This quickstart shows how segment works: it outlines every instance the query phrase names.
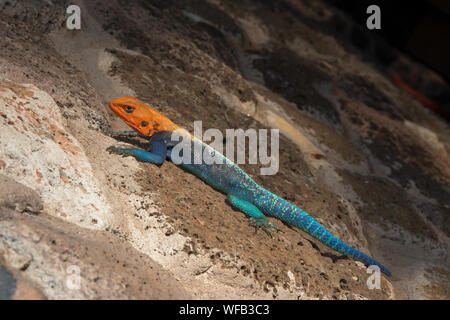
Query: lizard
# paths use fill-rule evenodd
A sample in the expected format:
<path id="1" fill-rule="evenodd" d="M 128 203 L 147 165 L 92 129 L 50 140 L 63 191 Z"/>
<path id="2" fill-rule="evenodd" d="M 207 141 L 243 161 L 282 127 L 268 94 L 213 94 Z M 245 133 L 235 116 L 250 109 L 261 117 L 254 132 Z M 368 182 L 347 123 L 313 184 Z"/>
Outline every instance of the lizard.
<path id="1" fill-rule="evenodd" d="M 203 161 L 182 161 L 176 164 L 201 179 L 217 190 L 227 195 L 227 198 L 231 205 L 249 216 L 251 224 L 271 235 L 269 228 L 280 229 L 274 225 L 270 224 L 266 215 L 275 217 L 306 232 L 329 247 L 344 255 L 360 261 L 367 265 L 377 265 L 382 272 L 389 276 L 391 272 L 385 267 L 367 255 L 342 242 L 311 216 L 301 209 L 259 185 L 236 164 L 207 144 L 190 135 L 189 142 L 192 146 L 192 154 L 197 146 L 203 155 L 205 150 L 221 158 L 221 162 L 207 163 Z M 146 150 L 113 146 L 107 147 L 109 152 L 127 156 L 133 156 L 139 160 L 160 166 L 167 159 L 174 161 L 172 152 L 180 141 L 172 137 L 173 133 L 181 128 L 159 112 L 135 98 L 126 96 L 110 101 L 109 106 L 114 113 L 133 129 L 133 131 L 113 132 L 112 137 L 141 137 L 148 141 L 148 146 Z"/>

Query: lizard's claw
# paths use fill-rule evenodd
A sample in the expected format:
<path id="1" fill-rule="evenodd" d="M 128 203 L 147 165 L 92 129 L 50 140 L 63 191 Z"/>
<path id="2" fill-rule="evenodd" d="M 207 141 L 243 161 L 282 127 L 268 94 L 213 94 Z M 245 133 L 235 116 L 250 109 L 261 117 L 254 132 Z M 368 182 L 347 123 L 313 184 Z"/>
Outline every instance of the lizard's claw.
<path id="1" fill-rule="evenodd" d="M 255 226 L 255 233 L 257 232 L 258 228 L 261 228 L 267 234 L 272 238 L 273 237 L 269 229 L 270 228 L 272 228 L 276 230 L 280 230 L 277 226 L 270 224 L 266 218 L 252 218 L 254 217 L 250 218 L 250 224 L 254 226 Z"/>
<path id="2" fill-rule="evenodd" d="M 127 155 L 124 151 L 123 153 L 123 148 L 114 146 L 109 146 L 106 150 L 110 153 L 120 154 L 121 155 Z"/>
<path id="3" fill-rule="evenodd" d="M 117 153 L 117 151 L 118 147 L 114 146 L 109 146 L 106 150 L 110 153 Z"/>

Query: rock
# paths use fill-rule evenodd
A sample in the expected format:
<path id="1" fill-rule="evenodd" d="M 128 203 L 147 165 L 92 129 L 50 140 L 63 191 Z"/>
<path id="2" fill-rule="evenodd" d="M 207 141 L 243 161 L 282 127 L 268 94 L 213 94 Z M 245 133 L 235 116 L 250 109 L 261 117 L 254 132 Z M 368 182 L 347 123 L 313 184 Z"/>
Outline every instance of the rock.
<path id="1" fill-rule="evenodd" d="M 66 299 L 170 299 L 189 298 L 189 294 L 184 291 L 175 280 L 156 263 L 147 257 L 141 254 L 124 241 L 106 232 L 86 229 L 45 214 L 36 216 L 26 215 L 19 215 L 13 210 L 2 210 L 0 214 L 0 259 L 4 260 L 9 268 L 18 273 L 19 279 L 26 278 L 28 283 L 17 282 L 16 298 L 20 299 L 33 298 Z M 12 286 L 12 280 L 6 276 L 6 280 Z M 32 288 L 41 288 L 36 291 Z"/>
<path id="2" fill-rule="evenodd" d="M 37 214 L 43 209 L 43 205 L 41 200 L 39 196 L 35 191 L 30 188 L 23 185 L 4 175 L 0 174 L 0 208 L 4 207 L 21 212 L 33 213 Z"/>
<path id="3" fill-rule="evenodd" d="M 13 300 L 43 300 L 47 299 L 43 293 L 32 285 L 29 281 L 23 280 L 19 280 L 16 286 L 16 290 L 13 296 L 12 297 Z"/>
<path id="4" fill-rule="evenodd" d="M 92 168 L 81 146 L 75 138 L 64 129 L 62 114 L 53 99 L 46 93 L 31 85 L 22 85 L 11 81 L 3 80 L 0 84 L 0 137 L 0 159 L 4 165 L 3 174 L 37 191 L 41 197 L 47 212 L 55 216 L 62 216 L 69 221 L 91 228 L 104 228 L 106 219 L 109 214 L 109 206 L 98 187 L 98 183 L 93 175 Z M 89 222 L 93 219 L 97 221 L 95 225 Z M 18 203 L 20 209 L 22 204 Z"/>
<path id="5" fill-rule="evenodd" d="M 0 243 L 0 252 L 2 255 L 7 265 L 11 268 L 16 269 L 21 271 L 25 271 L 29 266 L 32 260 L 32 258 L 33 257 L 22 254 L 19 253 L 13 249 L 10 248 L 6 245 L 2 245 L 2 243 Z"/>

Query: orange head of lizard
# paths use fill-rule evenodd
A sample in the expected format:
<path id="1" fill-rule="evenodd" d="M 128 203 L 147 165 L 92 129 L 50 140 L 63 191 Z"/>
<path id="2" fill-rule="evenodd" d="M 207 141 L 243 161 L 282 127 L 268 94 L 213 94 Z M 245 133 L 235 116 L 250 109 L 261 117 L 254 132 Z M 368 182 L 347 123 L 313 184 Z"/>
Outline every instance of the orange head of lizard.
<path id="1" fill-rule="evenodd" d="M 150 136 L 159 131 L 173 131 L 178 128 L 174 123 L 157 111 L 152 109 L 147 105 L 141 102 L 135 98 L 126 96 L 110 101 L 109 105 L 113 112 L 117 114 L 126 124 L 142 135 Z"/>

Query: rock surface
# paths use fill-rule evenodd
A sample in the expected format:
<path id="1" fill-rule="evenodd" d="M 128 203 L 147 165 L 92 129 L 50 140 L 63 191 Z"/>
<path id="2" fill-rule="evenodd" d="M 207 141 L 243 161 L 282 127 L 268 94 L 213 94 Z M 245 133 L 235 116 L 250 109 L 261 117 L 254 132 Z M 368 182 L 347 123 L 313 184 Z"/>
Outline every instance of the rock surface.
<path id="1" fill-rule="evenodd" d="M 20 299 L 214 299 L 358 299 L 449 298 L 450 127 L 392 84 L 381 67 L 363 59 L 357 49 L 333 30 L 341 14 L 324 3 L 298 0 L 272 1 L 118 1 L 71 1 L 82 8 L 82 30 L 66 30 L 65 25 L 67 1 L 0 1 L 0 297 Z M 203 120 L 203 129 L 280 129 L 279 171 L 274 176 L 261 176 L 259 165 L 241 165 L 260 184 L 307 211 L 342 240 L 374 257 L 393 272 L 392 278 L 382 277 L 380 289 L 369 289 L 366 282 L 370 276 L 362 264 L 343 257 L 306 234 L 270 218 L 281 230 L 271 239 L 262 232 L 255 234 L 245 215 L 232 209 L 225 201 L 226 197 L 171 163 L 156 166 L 108 153 L 106 147 L 120 143 L 107 135 L 111 131 L 128 130 L 109 110 L 108 100 L 126 95 L 136 96 L 192 132 L 194 120 Z"/>
<path id="2" fill-rule="evenodd" d="M 96 231 L 80 227 L 38 210 L 43 207 L 38 194 L 28 187 L 2 175 L 0 179 L 1 190 L 0 197 L 9 199 L 7 205 L 0 203 L 0 245 L 1 263 L 5 265 L 0 267 L 0 282 L 2 286 L 2 297 L 20 299 L 149 299 L 185 299 L 191 297 L 179 285 L 173 277 L 148 257 L 140 253 L 123 240 L 105 231 Z M 31 208 L 24 213 L 17 209 L 21 207 Z M 11 209 L 10 204 L 14 204 L 16 209 Z"/>

